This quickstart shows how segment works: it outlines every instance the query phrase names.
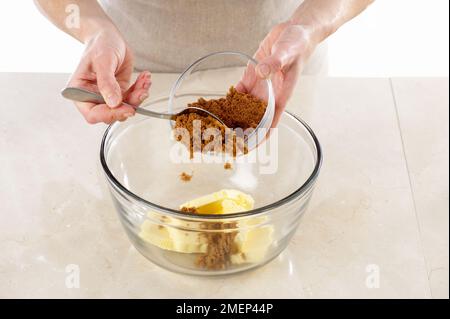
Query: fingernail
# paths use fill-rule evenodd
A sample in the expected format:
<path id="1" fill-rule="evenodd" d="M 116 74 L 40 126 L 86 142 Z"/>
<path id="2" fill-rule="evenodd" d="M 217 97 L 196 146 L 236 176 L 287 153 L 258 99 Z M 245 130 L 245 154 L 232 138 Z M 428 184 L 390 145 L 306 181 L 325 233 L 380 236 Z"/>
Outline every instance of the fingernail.
<path id="1" fill-rule="evenodd" d="M 260 74 L 264 77 L 268 77 L 270 74 L 270 67 L 268 65 L 264 64 L 263 64 L 258 67 Z"/>
<path id="2" fill-rule="evenodd" d="M 134 116 L 134 114 L 132 113 L 126 113 L 125 112 L 124 117 L 127 118 Z"/>
<path id="3" fill-rule="evenodd" d="M 141 80 L 145 80 L 149 77 L 148 76 L 145 72 L 140 74 L 140 78 Z"/>
<path id="4" fill-rule="evenodd" d="M 148 98 L 148 94 L 146 93 L 144 93 L 139 96 L 139 100 L 142 102 L 146 99 Z"/>
<path id="5" fill-rule="evenodd" d="M 120 103 L 120 99 L 117 95 L 113 94 L 109 94 L 108 96 L 107 94 L 106 101 L 107 105 L 111 107 L 117 107 Z"/>

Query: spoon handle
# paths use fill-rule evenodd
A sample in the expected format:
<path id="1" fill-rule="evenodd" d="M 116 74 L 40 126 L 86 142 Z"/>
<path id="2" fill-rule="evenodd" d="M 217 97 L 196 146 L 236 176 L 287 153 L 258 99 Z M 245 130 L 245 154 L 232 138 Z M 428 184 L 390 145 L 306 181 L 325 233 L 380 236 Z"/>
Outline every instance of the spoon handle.
<path id="1" fill-rule="evenodd" d="M 67 99 L 74 101 L 82 102 L 105 103 L 105 101 L 101 95 L 99 94 L 85 89 L 73 87 L 65 87 L 61 92 L 62 96 Z M 127 105 L 133 107 L 139 114 L 157 118 L 170 120 L 174 119 L 172 114 L 167 114 L 155 112 L 125 103 L 122 104 Z"/>

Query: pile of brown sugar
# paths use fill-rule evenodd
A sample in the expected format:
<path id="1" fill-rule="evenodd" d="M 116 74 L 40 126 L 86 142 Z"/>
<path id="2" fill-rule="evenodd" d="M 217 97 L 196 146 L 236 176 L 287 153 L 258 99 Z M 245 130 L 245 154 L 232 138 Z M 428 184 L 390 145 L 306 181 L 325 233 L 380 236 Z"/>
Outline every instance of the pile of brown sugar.
<path id="1" fill-rule="evenodd" d="M 227 138 L 227 128 L 235 129 L 240 127 L 244 130 L 251 128 L 256 128 L 264 115 L 267 105 L 264 101 L 245 93 L 240 93 L 232 86 L 225 98 L 206 100 L 201 98 L 195 103 L 188 104 L 188 107 L 196 107 L 204 109 L 214 114 L 224 122 L 225 126 L 211 116 L 197 113 L 193 110 L 192 112 L 179 115 L 175 118 L 174 132 L 178 132 L 177 129 L 186 129 L 189 134 L 188 138 L 176 134 L 175 138 L 180 142 L 183 142 L 190 151 L 191 159 L 194 152 L 212 151 L 215 149 L 207 149 L 207 146 L 212 147 L 214 143 L 209 143 L 220 136 L 222 144 L 221 151 L 231 154 L 235 156 L 239 153 L 247 154 L 248 149 L 243 137 L 235 135 L 233 131 L 232 138 Z M 194 120 L 201 120 L 201 125 L 200 130 L 202 135 L 209 128 L 216 129 L 217 134 L 210 136 L 208 140 L 201 140 L 201 145 L 196 147 L 193 140 L 194 132 Z"/>
<path id="2" fill-rule="evenodd" d="M 215 115 L 222 120 L 225 125 L 230 128 L 241 128 L 244 130 L 248 128 L 256 128 L 263 117 L 267 106 L 267 103 L 249 94 L 238 92 L 234 87 L 230 87 L 229 91 L 225 98 L 207 100 L 200 98 L 197 102 L 188 104 L 188 107 L 196 107 L 204 109 Z"/>
<path id="3" fill-rule="evenodd" d="M 235 242 L 235 238 L 238 232 L 234 231 L 228 232 L 223 231 L 227 229 L 235 228 L 236 223 L 227 224 L 222 222 L 216 222 L 212 223 L 205 223 L 204 225 L 208 232 L 201 233 L 207 240 L 208 244 L 206 253 L 202 254 L 197 258 L 196 263 L 198 267 L 210 270 L 219 270 L 224 269 L 231 264 L 231 255 L 238 253 L 238 248 Z"/>
<path id="4" fill-rule="evenodd" d="M 219 270 L 224 269 L 231 264 L 231 255 L 238 253 L 238 248 L 235 242 L 235 238 L 238 232 L 234 231 L 225 231 L 223 230 L 231 229 L 236 227 L 236 222 L 232 223 L 214 222 L 205 222 L 200 226 L 206 231 L 201 233 L 208 243 L 206 252 L 199 255 L 195 262 L 198 267 L 210 270 Z M 195 207 L 181 207 L 181 212 L 188 213 L 199 213 Z"/>
<path id="5" fill-rule="evenodd" d="M 176 140 L 185 144 L 185 145 L 190 151 L 190 155 L 192 159 L 193 153 L 202 151 L 207 144 L 212 141 L 220 135 L 224 140 L 225 134 L 225 129 L 227 128 L 211 116 L 201 114 L 193 112 L 183 114 L 176 117 L 174 129 L 175 135 Z M 212 128 L 216 134 L 212 136 L 210 136 L 209 140 L 201 140 L 201 145 L 194 145 L 194 134 L 203 134 L 206 130 Z M 201 125 L 200 128 L 200 132 L 194 132 L 194 121 L 198 121 Z M 177 131 L 177 129 L 186 129 L 189 136 L 184 136 L 178 133 L 184 133 L 184 131 Z"/>

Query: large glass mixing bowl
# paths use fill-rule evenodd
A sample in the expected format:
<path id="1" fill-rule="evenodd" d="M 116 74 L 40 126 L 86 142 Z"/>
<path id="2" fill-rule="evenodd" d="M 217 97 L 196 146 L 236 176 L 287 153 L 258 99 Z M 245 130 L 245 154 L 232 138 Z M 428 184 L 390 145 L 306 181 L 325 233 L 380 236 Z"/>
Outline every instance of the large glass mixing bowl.
<path id="1" fill-rule="evenodd" d="M 224 169 L 224 163 L 220 161 L 198 162 L 178 157 L 177 147 L 184 147 L 172 138 L 171 128 L 167 121 L 137 116 L 124 122 L 117 122 L 109 126 L 104 135 L 100 154 L 102 166 L 120 219 L 129 238 L 138 251 L 155 264 L 172 271 L 197 275 L 223 275 L 242 271 L 263 265 L 273 259 L 286 248 L 298 225 L 301 217 L 307 208 L 321 166 L 322 156 L 320 145 L 312 130 L 302 120 L 286 112 L 282 115 L 277 131 L 272 132 L 265 142 L 248 154 L 234 159 L 231 169 Z M 182 203 L 224 189 L 238 190 L 251 196 L 255 202 L 253 210 L 224 215 L 217 214 L 205 215 L 180 212 L 179 207 Z M 224 263 L 214 268 L 208 268 L 198 262 L 216 239 L 236 242 L 240 249 L 229 250 Z M 168 98 L 161 98 L 148 103 L 145 107 L 158 111 L 167 111 Z M 181 181 L 180 176 L 184 172 L 193 176 L 189 182 Z"/>

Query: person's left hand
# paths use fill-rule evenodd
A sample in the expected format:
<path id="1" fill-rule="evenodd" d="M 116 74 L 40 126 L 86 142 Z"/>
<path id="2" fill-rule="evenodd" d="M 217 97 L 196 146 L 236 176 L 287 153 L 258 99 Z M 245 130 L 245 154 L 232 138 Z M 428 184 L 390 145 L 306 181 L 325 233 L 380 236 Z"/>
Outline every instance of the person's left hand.
<path id="1" fill-rule="evenodd" d="M 261 44 L 254 57 L 259 63 L 256 67 L 252 64 L 248 65 L 240 82 L 236 85 L 236 89 L 240 92 L 247 93 L 267 101 L 267 86 L 265 80 L 267 78 L 271 78 L 275 95 L 275 113 L 272 127 L 276 126 L 283 112 L 295 86 L 300 72 L 306 59 L 310 56 L 315 46 L 311 40 L 310 32 L 304 27 L 286 22 L 275 26 L 264 39 Z"/>

